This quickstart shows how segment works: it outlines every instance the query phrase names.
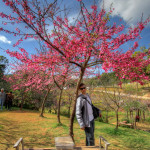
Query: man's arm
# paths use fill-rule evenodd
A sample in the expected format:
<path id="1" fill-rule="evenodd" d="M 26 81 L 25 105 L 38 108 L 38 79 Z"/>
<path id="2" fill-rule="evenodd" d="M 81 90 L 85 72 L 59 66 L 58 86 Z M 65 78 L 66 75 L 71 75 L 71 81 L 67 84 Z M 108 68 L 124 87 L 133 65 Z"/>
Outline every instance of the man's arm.
<path id="1" fill-rule="evenodd" d="M 85 126 L 83 120 L 83 114 L 82 116 L 83 111 L 82 113 L 83 101 L 82 102 L 81 97 L 79 97 L 77 98 L 76 109 L 76 117 L 81 129 L 85 130 L 84 129 Z"/>

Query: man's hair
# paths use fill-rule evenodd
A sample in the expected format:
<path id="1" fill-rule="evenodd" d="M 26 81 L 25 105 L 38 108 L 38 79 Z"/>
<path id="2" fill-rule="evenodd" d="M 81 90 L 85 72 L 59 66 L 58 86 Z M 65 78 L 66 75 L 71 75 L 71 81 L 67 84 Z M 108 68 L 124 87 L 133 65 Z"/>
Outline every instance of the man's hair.
<path id="1" fill-rule="evenodd" d="M 84 85 L 86 85 L 84 83 L 80 83 L 79 88 L 79 89 Z"/>
<path id="2" fill-rule="evenodd" d="M 4 88 L 2 88 L 0 89 L 4 91 Z"/>

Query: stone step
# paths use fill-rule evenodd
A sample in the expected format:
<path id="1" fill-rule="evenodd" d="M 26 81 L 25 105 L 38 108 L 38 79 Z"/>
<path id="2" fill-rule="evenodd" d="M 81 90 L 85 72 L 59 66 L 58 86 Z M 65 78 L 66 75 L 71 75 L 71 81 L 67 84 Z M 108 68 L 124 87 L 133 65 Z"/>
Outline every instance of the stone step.
<path id="1" fill-rule="evenodd" d="M 56 148 L 54 147 L 52 148 L 26 148 L 23 150 L 56 150 Z"/>
<path id="2" fill-rule="evenodd" d="M 80 147 L 76 147 L 73 149 L 78 150 L 100 150 L 99 147 L 100 146 L 82 146 Z"/>
<path id="3" fill-rule="evenodd" d="M 82 146 L 80 147 L 74 147 L 74 150 L 99 150 L 99 146 Z M 26 149 L 26 148 L 23 150 L 56 150 L 56 148 L 54 147 L 52 148 L 30 148 Z"/>
<path id="4" fill-rule="evenodd" d="M 56 150 L 70 150 L 74 149 L 75 145 L 71 137 L 69 136 L 65 137 L 55 137 L 55 144 Z"/>

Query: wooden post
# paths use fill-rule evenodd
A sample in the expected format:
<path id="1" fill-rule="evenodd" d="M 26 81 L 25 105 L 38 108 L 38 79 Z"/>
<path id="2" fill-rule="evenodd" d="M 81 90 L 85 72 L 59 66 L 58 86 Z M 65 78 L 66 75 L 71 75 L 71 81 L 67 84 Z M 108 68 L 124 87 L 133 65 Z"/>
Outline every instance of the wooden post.
<path id="1" fill-rule="evenodd" d="M 100 150 L 109 150 L 108 149 L 108 145 L 109 147 L 110 143 L 108 143 L 106 139 L 101 136 L 99 136 L 100 140 L 98 141 L 100 141 L 99 146 L 100 146 Z M 102 140 L 105 144 L 105 145 L 104 149 L 102 149 L 102 143 L 101 145 Z"/>
<path id="2" fill-rule="evenodd" d="M 24 147 L 23 138 L 20 138 L 15 144 L 13 147 L 14 148 L 16 148 L 16 150 L 19 150 L 19 146 L 21 142 L 22 148 L 22 150 L 24 150 Z"/>

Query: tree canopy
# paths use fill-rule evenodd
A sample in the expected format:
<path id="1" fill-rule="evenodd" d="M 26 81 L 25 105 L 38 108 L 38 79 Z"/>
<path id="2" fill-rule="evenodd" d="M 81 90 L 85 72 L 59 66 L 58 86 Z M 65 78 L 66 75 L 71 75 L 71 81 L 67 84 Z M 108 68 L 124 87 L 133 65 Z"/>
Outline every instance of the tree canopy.
<path id="1" fill-rule="evenodd" d="M 138 46 L 138 41 L 140 38 L 140 34 L 145 27 L 149 22 L 150 18 L 148 18 L 142 22 L 137 23 L 136 27 L 130 27 L 127 29 L 125 25 L 121 24 L 117 25 L 115 22 L 110 24 L 110 15 L 114 9 L 110 8 L 109 14 L 103 9 L 98 9 L 98 5 L 94 2 L 89 11 L 82 0 L 78 0 L 79 8 L 80 8 L 78 14 L 73 23 L 70 23 L 69 17 L 59 6 L 56 0 L 52 2 L 36 0 L 27 1 L 23 0 L 18 0 L 14 1 L 10 0 L 2 0 L 13 12 L 13 14 L 5 14 L 1 11 L 0 16 L 1 17 L 12 22 L 12 25 L 17 24 L 17 25 L 24 24 L 24 28 L 28 31 L 24 32 L 18 27 L 14 30 L 16 31 L 11 31 L 5 28 L 0 28 L 0 31 L 6 32 L 15 36 L 22 36 L 14 45 L 14 47 L 18 46 L 23 41 L 29 38 L 38 39 L 42 41 L 41 46 L 44 51 L 30 56 L 28 52 L 24 48 L 19 48 L 20 52 L 12 52 L 10 49 L 5 51 L 12 57 L 16 57 L 20 62 L 25 64 L 28 69 L 33 68 L 37 71 L 42 69 L 51 71 L 53 75 L 56 73 L 58 67 L 66 72 L 67 67 L 63 67 L 70 65 L 76 66 L 76 74 L 79 78 L 77 85 L 76 92 L 76 97 L 74 101 L 74 105 L 72 114 L 71 119 L 70 134 L 73 138 L 73 122 L 75 114 L 76 105 L 75 105 L 78 94 L 79 85 L 82 80 L 84 75 L 89 74 L 96 74 L 95 69 L 99 68 L 105 70 L 105 72 L 111 70 L 115 72 L 119 79 L 129 79 L 132 81 L 136 81 L 142 84 L 144 80 L 148 80 L 149 78 L 142 69 L 150 63 L 150 59 L 144 60 L 145 53 L 141 53 L 133 57 L 132 55 Z M 131 41 L 135 43 L 125 52 L 122 51 L 121 46 L 126 43 Z M 48 28 L 51 26 L 53 30 L 49 32 Z M 8 26 L 7 21 L 3 24 Z M 63 11 L 63 15 L 59 14 Z"/>

